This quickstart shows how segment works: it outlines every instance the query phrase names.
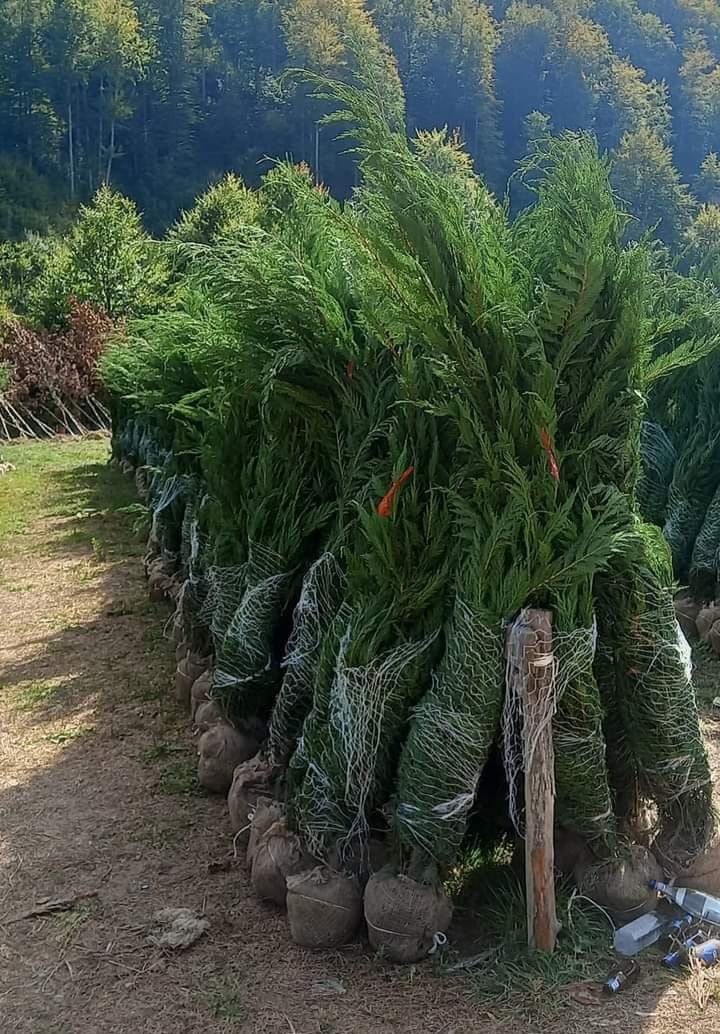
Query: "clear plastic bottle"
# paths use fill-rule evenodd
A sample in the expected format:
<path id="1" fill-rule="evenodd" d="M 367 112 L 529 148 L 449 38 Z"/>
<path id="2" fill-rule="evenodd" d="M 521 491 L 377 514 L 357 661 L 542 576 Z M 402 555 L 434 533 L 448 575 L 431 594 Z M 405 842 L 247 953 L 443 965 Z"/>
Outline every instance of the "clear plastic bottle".
<path id="1" fill-rule="evenodd" d="M 688 938 L 682 943 L 677 945 L 671 951 L 666 954 L 662 960 L 662 965 L 666 968 L 674 970 L 679 970 L 688 959 L 689 955 L 693 949 L 700 946 L 706 942 L 707 936 L 705 932 L 701 931 Z"/>
<path id="2" fill-rule="evenodd" d="M 633 957 L 659 941 L 664 935 L 672 933 L 672 929 L 678 921 L 674 916 L 656 910 L 640 917 L 617 930 L 614 937 L 614 947 L 616 952 L 625 957 Z"/>
<path id="3" fill-rule="evenodd" d="M 716 898 L 698 891 L 686 888 L 679 888 L 654 880 L 650 882 L 650 887 L 700 920 L 705 920 L 715 925 L 720 925 L 720 900 Z"/>
<path id="4" fill-rule="evenodd" d="M 634 985 L 640 977 L 641 971 L 639 964 L 633 960 L 626 960 L 623 964 L 615 968 L 609 975 L 604 985 L 604 989 L 607 994 L 615 995 Z"/>

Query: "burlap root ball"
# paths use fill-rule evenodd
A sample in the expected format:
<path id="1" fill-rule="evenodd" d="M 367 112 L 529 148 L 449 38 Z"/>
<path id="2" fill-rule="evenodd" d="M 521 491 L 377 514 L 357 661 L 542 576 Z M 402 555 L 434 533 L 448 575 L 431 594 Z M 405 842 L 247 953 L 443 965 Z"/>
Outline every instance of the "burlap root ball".
<path id="1" fill-rule="evenodd" d="M 287 903 L 289 926 L 293 941 L 304 947 L 314 949 L 328 949 L 339 948 L 351 942 L 357 933 L 362 920 L 362 895 L 357 878 L 330 870 L 327 866 L 321 866 L 287 878 Z"/>
<path id="2" fill-rule="evenodd" d="M 160 543 L 156 536 L 151 532 L 148 538 L 145 554 L 143 560 L 145 575 L 149 578 L 152 565 L 161 560 L 162 548 Z"/>
<path id="3" fill-rule="evenodd" d="M 664 864 L 669 870 L 677 885 L 705 892 L 712 896 L 720 898 L 720 834 L 716 834 L 715 838 L 709 846 L 699 854 L 695 855 L 676 856 L 669 858 L 663 857 Z"/>
<path id="4" fill-rule="evenodd" d="M 202 735 L 198 747 L 199 758 L 198 777 L 200 784 L 211 792 L 225 795 L 229 791 L 236 767 L 256 754 L 259 746 L 257 740 L 237 730 L 227 722 L 219 722 Z"/>
<path id="5" fill-rule="evenodd" d="M 712 604 L 699 611 L 696 621 L 696 625 L 697 631 L 702 641 L 707 641 L 710 632 L 716 622 L 720 620 L 720 608 L 716 604 Z"/>
<path id="6" fill-rule="evenodd" d="M 185 658 L 179 662 L 176 669 L 175 682 L 175 698 L 182 707 L 189 709 L 192 689 L 195 681 L 188 670 L 188 660 Z"/>
<path id="7" fill-rule="evenodd" d="M 200 733 L 205 733 L 214 726 L 226 720 L 224 713 L 219 703 L 215 700 L 206 700 L 197 709 L 194 722 L 195 726 Z"/>
<path id="8" fill-rule="evenodd" d="M 440 886 L 419 883 L 402 874 L 396 875 L 391 871 L 385 870 L 372 876 L 367 885 L 364 897 L 364 913 L 371 945 L 392 961 L 403 963 L 417 962 L 426 957 L 434 946 L 436 934 L 446 934 L 452 918 L 452 903 Z"/>
<path id="9" fill-rule="evenodd" d="M 185 577 L 184 572 L 179 571 L 171 578 L 168 590 L 168 598 L 176 604 L 180 597 L 185 581 Z"/>
<path id="10" fill-rule="evenodd" d="M 232 785 L 228 794 L 228 805 L 231 827 L 234 834 L 241 834 L 237 838 L 237 842 L 245 846 L 249 843 L 250 835 L 251 816 L 255 810 L 261 797 L 270 799 L 273 780 L 271 764 L 259 755 L 238 766 L 234 773 Z"/>
<path id="11" fill-rule="evenodd" d="M 712 627 L 707 635 L 706 641 L 716 655 L 720 655 L 720 621 L 717 621 Z"/>
<path id="12" fill-rule="evenodd" d="M 639 845 L 632 845 L 629 851 L 619 859 L 589 866 L 579 866 L 575 873 L 576 884 L 581 892 L 609 912 L 617 922 L 629 922 L 654 909 L 658 896 L 649 886 L 650 880 L 662 880 L 663 873 L 656 859 L 647 848 Z"/>
<path id="13" fill-rule="evenodd" d="M 592 862 L 593 858 L 592 853 L 587 845 L 586 841 L 577 834 L 564 828 L 558 828 L 555 833 L 554 850 L 555 870 L 565 876 L 570 876 L 580 867 L 588 867 Z M 524 842 L 522 848 L 524 858 Z"/>
<path id="14" fill-rule="evenodd" d="M 156 603 L 162 602 L 168 598 L 170 594 L 172 579 L 161 570 L 157 568 L 149 572 L 148 586 L 148 590 L 150 601 Z"/>
<path id="15" fill-rule="evenodd" d="M 186 638 L 184 621 L 182 613 L 178 610 L 175 614 L 173 619 L 171 637 L 172 643 L 176 648 L 182 644 Z"/>
<path id="16" fill-rule="evenodd" d="M 214 673 L 212 669 L 208 669 L 197 678 L 192 685 L 190 697 L 191 717 L 195 719 L 198 708 L 204 703 L 211 699 L 211 695 Z"/>
<path id="17" fill-rule="evenodd" d="M 212 666 L 213 658 L 211 655 L 203 655 L 195 651 L 191 650 L 188 655 L 187 660 L 187 668 L 188 674 L 193 678 L 193 683 L 209 670 Z"/>
<path id="18" fill-rule="evenodd" d="M 247 864 L 251 868 L 256 851 L 260 842 L 267 831 L 276 823 L 284 818 L 284 809 L 282 805 L 268 796 L 263 796 L 258 799 L 253 811 L 249 815 L 250 828 L 246 856 Z"/>
<path id="19" fill-rule="evenodd" d="M 702 605 L 691 597 L 687 595 L 683 595 L 675 598 L 675 608 L 677 619 L 685 636 L 688 641 L 694 641 L 698 636 L 697 619 L 702 609 Z"/>
<path id="20" fill-rule="evenodd" d="M 270 827 L 260 840 L 254 853 L 252 862 L 251 881 L 254 892 L 260 899 L 281 907 L 285 907 L 287 894 L 287 878 L 300 873 L 308 867 L 309 860 L 298 837 L 288 829 L 286 820 L 279 820 Z"/>

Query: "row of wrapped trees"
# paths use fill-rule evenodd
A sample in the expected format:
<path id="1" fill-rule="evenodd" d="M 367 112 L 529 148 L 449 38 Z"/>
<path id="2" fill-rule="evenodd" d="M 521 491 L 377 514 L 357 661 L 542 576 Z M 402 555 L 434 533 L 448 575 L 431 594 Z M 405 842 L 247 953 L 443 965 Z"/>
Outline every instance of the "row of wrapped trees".
<path id="1" fill-rule="evenodd" d="M 114 454 L 151 474 L 152 549 L 170 569 L 181 567 L 180 622 L 198 651 L 214 653 L 211 694 L 225 716 L 262 748 L 254 766 L 285 800 L 290 826 L 312 856 L 348 872 L 367 872 L 373 839 L 380 832 L 396 869 L 422 882 L 438 880 L 456 863 L 473 821 L 489 823 L 487 803 L 507 795 L 514 824 L 523 826 L 515 745 L 520 717 L 512 663 L 513 626 L 528 606 L 553 612 L 557 820 L 605 864 L 619 860 L 637 833 L 642 804 L 652 808 L 652 835 L 664 854 L 701 851 L 713 832 L 710 774 L 672 602 L 672 564 L 661 534 L 641 520 L 635 503 L 647 379 L 693 360 L 691 347 L 658 355 L 657 272 L 648 249 L 622 247 L 624 220 L 614 200 L 607 166 L 584 135 L 546 141 L 525 162 L 522 175 L 536 202 L 513 222 L 473 172 L 466 154 L 440 133 L 407 141 L 398 94 L 373 89 L 371 67 L 361 88 L 319 79 L 313 84 L 358 142 L 363 184 L 344 207 L 331 199 L 303 170 L 281 163 L 266 178 L 244 225 L 207 246 L 181 245 L 183 285 L 173 310 L 139 324 L 102 361 L 115 416 Z"/>
<path id="2" fill-rule="evenodd" d="M 689 278 L 672 269 L 664 271 L 662 289 L 672 304 L 672 318 L 665 320 L 657 360 L 664 363 L 666 354 L 691 353 L 702 358 L 690 367 L 670 368 L 667 375 L 651 386 L 647 418 L 642 429 L 642 475 L 639 487 L 639 503 L 646 519 L 661 528 L 670 546 L 676 577 L 696 601 L 705 602 L 715 599 L 720 571 L 720 424 L 717 413 L 718 373 L 717 350 L 720 302 L 714 269 L 695 269 Z"/>

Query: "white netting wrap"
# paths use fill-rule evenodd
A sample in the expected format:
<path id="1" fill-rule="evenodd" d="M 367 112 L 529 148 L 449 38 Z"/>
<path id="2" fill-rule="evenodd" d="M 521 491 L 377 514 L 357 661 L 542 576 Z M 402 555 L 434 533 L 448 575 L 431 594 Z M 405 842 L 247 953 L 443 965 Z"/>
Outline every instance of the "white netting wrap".
<path id="1" fill-rule="evenodd" d="M 283 574 L 270 577 L 246 589 L 242 599 L 232 618 L 225 635 L 216 673 L 215 685 L 219 688 L 229 688 L 239 686 L 248 678 L 252 677 L 260 671 L 269 669 L 271 658 L 265 650 L 263 633 L 268 619 L 275 615 L 283 600 L 285 588 L 289 575 Z"/>
<path id="2" fill-rule="evenodd" d="M 131 448 L 132 438 L 132 433 L 134 420 L 128 420 L 120 433 L 114 436 L 117 448 L 117 453 L 123 458 L 127 456 Z"/>
<path id="3" fill-rule="evenodd" d="M 186 488 L 186 482 L 184 477 L 177 475 L 173 475 L 166 478 L 159 493 L 157 500 L 152 506 L 153 512 L 151 530 L 151 536 L 158 541 L 163 542 L 170 511 L 174 504 L 184 496 Z"/>
<path id="4" fill-rule="evenodd" d="M 341 604 L 345 583 L 344 575 L 339 563 L 331 553 L 324 553 L 312 566 L 304 579 L 300 597 L 293 616 L 293 628 L 288 642 L 284 664 L 285 672 L 281 688 L 274 706 L 270 724 L 268 748 L 271 762 L 276 765 L 285 765 L 300 734 L 303 721 L 312 704 L 314 686 L 323 640 Z"/>
<path id="5" fill-rule="evenodd" d="M 683 572 L 687 570 L 695 540 L 703 520 L 703 513 L 699 513 L 697 504 L 686 497 L 683 490 L 673 484 L 670 489 L 665 523 L 663 527 L 663 534 L 670 547 L 676 569 Z"/>
<path id="6" fill-rule="evenodd" d="M 200 502 L 194 496 L 187 507 L 183 521 L 181 545 L 181 558 L 186 576 L 178 602 L 178 610 L 182 615 L 186 630 L 189 631 L 197 625 L 208 628 L 212 618 L 212 612 L 209 605 L 203 612 L 204 605 L 208 603 L 209 584 L 205 574 L 204 563 L 210 544 L 209 537 L 201 532 L 199 514 L 208 497 L 204 496 Z"/>
<path id="7" fill-rule="evenodd" d="M 638 500 L 645 519 L 657 524 L 663 524 L 668 498 L 668 493 L 677 459 L 675 447 L 667 434 L 660 425 L 652 422 L 646 422 L 642 425 L 640 446 L 641 450 L 642 470 L 638 488 Z"/>
<path id="8" fill-rule="evenodd" d="M 711 574 L 715 578 L 720 567 L 720 488 L 719 486 L 706 513 L 704 521 L 695 542 L 692 553 L 691 568 L 694 574 L 704 572 Z"/>
<path id="9" fill-rule="evenodd" d="M 198 518 L 194 515 L 189 523 L 187 548 L 182 554 L 187 556 L 186 565 L 189 585 L 193 591 L 197 593 L 197 602 L 199 606 L 207 590 L 206 581 L 202 561 L 209 546 L 209 538 L 201 532 Z"/>
<path id="10" fill-rule="evenodd" d="M 688 666 L 688 647 L 679 629 L 670 593 L 658 592 L 638 599 L 637 612 L 629 624 L 629 632 L 618 647 L 625 680 L 620 698 L 624 721 L 637 763 L 642 788 L 645 794 L 657 802 L 665 832 L 702 845 L 707 834 L 710 820 L 711 777 Z"/>
<path id="11" fill-rule="evenodd" d="M 503 714 L 504 753 L 511 819 L 520 834 L 523 828 L 521 775 L 524 770 L 524 753 L 535 745 L 525 746 L 523 734 L 528 680 L 541 664 L 549 666 L 552 690 L 538 706 L 542 709 L 532 716 L 532 727 L 540 731 L 552 721 L 554 746 L 558 822 L 588 838 L 606 838 L 614 834 L 614 815 L 606 761 L 600 697 L 593 670 L 597 638 L 596 626 L 567 633 L 552 632 L 549 645 L 540 639 L 531 619 L 532 611 L 523 610 L 508 630 L 505 704 Z"/>
<path id="12" fill-rule="evenodd" d="M 229 700 L 232 695 L 235 717 L 252 717 L 259 711 L 265 709 L 265 692 L 275 678 L 272 652 L 275 627 L 284 610 L 292 577 L 285 569 L 285 561 L 279 554 L 259 544 L 252 544 L 245 570 L 244 591 L 223 636 L 214 683 L 216 689 Z"/>
<path id="13" fill-rule="evenodd" d="M 475 610 L 458 598 L 447 633 L 445 653 L 433 677 L 432 687 L 414 711 L 409 735 L 402 753 L 398 783 L 398 801 L 395 812 L 395 824 L 403 841 L 411 848 L 417 847 L 440 863 L 454 861 L 464 837 L 468 814 L 474 803 L 479 781 L 498 729 L 504 692 L 504 635 L 501 627 L 490 628 Z"/>
<path id="14" fill-rule="evenodd" d="M 129 453 L 134 454 L 137 452 L 137 448 L 142 432 L 142 427 L 136 420 L 130 421 L 129 434 L 129 444 L 128 449 Z"/>
<path id="15" fill-rule="evenodd" d="M 182 564 L 185 570 L 189 572 L 191 558 L 193 550 L 193 541 L 198 535 L 198 524 L 197 517 L 198 501 L 195 492 L 188 492 L 188 498 L 183 517 L 181 529 L 181 538 L 180 555 Z"/>
<path id="16" fill-rule="evenodd" d="M 144 465 L 148 464 L 150 456 L 155 450 L 155 444 L 151 434 L 148 429 L 143 429 L 137 447 L 137 459 L 138 465 Z"/>
<path id="17" fill-rule="evenodd" d="M 318 656 L 318 661 L 313 680 L 312 704 L 304 723 L 294 752 L 290 761 L 292 776 L 296 784 L 300 783 L 314 756 L 319 756 L 323 749 L 324 737 L 327 729 L 330 699 L 339 647 L 352 618 L 352 610 L 344 600 L 340 605 L 326 632 L 322 635 Z"/>
<path id="18" fill-rule="evenodd" d="M 232 566 L 211 565 L 208 569 L 205 576 L 205 593 L 199 613 L 199 622 L 210 629 L 217 650 L 221 647 L 225 634 L 239 603 L 245 583 L 246 564 Z"/>
<path id="19" fill-rule="evenodd" d="M 145 457 L 145 465 L 152 467 L 158 466 L 162 461 L 162 451 L 156 442 L 153 439 L 148 445 Z"/>
<path id="20" fill-rule="evenodd" d="M 370 812 L 377 803 L 377 795 L 386 791 L 393 763 L 392 753 L 421 676 L 422 660 L 436 636 L 405 644 L 360 667 L 349 666 L 347 656 L 353 640 L 355 620 L 351 620 L 341 640 L 329 699 L 327 737 L 322 755 L 311 757 L 301 793 L 300 820 L 311 853 L 324 858 L 336 846 L 341 860 L 353 858 L 367 850 Z"/>

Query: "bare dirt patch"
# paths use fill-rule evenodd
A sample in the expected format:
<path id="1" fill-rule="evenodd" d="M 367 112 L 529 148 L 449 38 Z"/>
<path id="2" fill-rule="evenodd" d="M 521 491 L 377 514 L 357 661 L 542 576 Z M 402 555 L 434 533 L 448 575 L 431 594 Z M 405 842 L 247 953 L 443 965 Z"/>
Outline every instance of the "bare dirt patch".
<path id="1" fill-rule="evenodd" d="M 254 901 L 244 866 L 234 858 L 224 801 L 201 795 L 195 779 L 195 751 L 186 717 L 172 705 L 172 650 L 161 634 L 168 608 L 149 605 L 131 519 L 115 510 L 133 500 L 131 484 L 106 466 L 104 442 L 63 442 L 4 450 L 19 470 L 3 479 L 0 494 L 0 618 L 0 1031 L 4 1034 L 182 1034 L 233 1031 L 242 1034 L 446 1034 L 547 1031 L 555 1034 L 601 1030 L 665 1034 L 682 1027 L 708 1034 L 719 1026 L 720 1000 L 710 998 L 701 1012 L 688 987 L 651 972 L 636 989 L 619 1001 L 600 1001 L 590 986 L 564 986 L 549 999 L 540 977 L 507 1007 L 480 1001 L 471 976 L 442 974 L 436 963 L 398 969 L 374 957 L 367 944 L 332 954 L 310 954 L 289 941 L 285 916 Z M 210 920 L 207 932 L 187 952 L 173 953 L 149 943 L 154 914 L 164 908 L 188 908 Z M 76 904 L 53 914 L 18 920 L 18 914 L 77 896 Z M 720 725 L 708 724 L 717 758 Z M 23 514 L 7 514 L 7 508 L 22 505 Z M 482 915 L 471 919 L 482 930 Z"/>

